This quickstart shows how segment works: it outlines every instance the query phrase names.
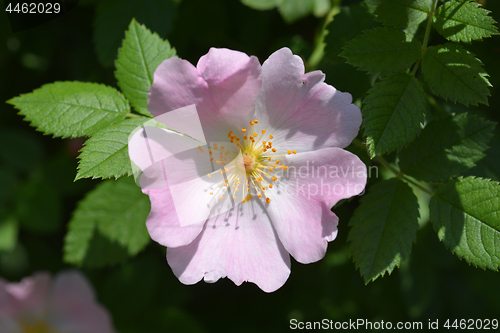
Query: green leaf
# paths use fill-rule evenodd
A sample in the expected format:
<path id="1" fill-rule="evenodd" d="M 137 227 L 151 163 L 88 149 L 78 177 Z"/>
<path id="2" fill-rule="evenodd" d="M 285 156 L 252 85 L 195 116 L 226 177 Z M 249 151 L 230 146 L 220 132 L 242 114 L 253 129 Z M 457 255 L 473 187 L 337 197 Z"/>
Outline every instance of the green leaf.
<path id="1" fill-rule="evenodd" d="M 47 84 L 31 93 L 12 98 L 8 103 L 13 104 L 27 120 L 40 131 L 46 134 L 52 134 L 56 137 L 71 137 L 88 136 L 118 120 L 124 119 L 130 108 L 127 100 L 116 89 L 100 84 L 76 82 L 56 82 L 51 84 Z"/>
<path id="2" fill-rule="evenodd" d="M 426 105 L 426 96 L 420 83 L 412 75 L 405 73 L 398 73 L 388 76 L 376 84 L 369 90 L 368 95 L 363 102 L 365 106 L 362 111 L 364 118 L 363 125 L 367 139 L 367 143 L 372 157 L 397 150 L 400 150 L 414 140 L 421 130 L 420 123 L 424 123 L 424 112 Z"/>
<path id="3" fill-rule="evenodd" d="M 17 243 L 18 229 L 18 222 L 16 218 L 12 216 L 0 216 L 0 251 L 11 251 L 15 248 Z"/>
<path id="4" fill-rule="evenodd" d="M 431 219 L 441 241 L 454 253 L 460 258 L 464 258 L 469 263 L 482 268 L 488 268 L 497 271 L 500 265 L 500 218 L 500 187 L 499 183 L 486 179 L 470 177 L 451 180 L 439 186 L 431 200 L 430 205 Z"/>
<path id="5" fill-rule="evenodd" d="M 500 181 L 500 130 L 497 126 L 492 136 L 491 140 L 488 144 L 490 148 L 487 155 L 477 163 L 477 166 L 467 171 L 464 175 L 475 175 L 484 178 L 489 178 L 493 180 Z"/>
<path id="6" fill-rule="evenodd" d="M 488 104 L 487 96 L 491 96 L 488 87 L 492 86 L 487 79 L 488 74 L 484 71 L 482 63 L 475 55 L 456 44 L 446 43 L 448 44 L 429 47 L 424 55 L 422 63 L 422 73 L 432 91 L 444 98 L 453 101 L 454 103 L 459 102 L 467 106 L 470 104 L 476 105 L 479 103 Z"/>
<path id="7" fill-rule="evenodd" d="M 308 1 L 300 0 L 240 0 L 243 4 L 251 8 L 259 10 L 268 10 L 277 7 L 281 15 L 286 23 L 292 23 L 311 14 L 318 16 L 326 15 L 331 5 L 328 0 L 306 0 Z"/>
<path id="8" fill-rule="evenodd" d="M 119 86 L 124 94 L 130 102 L 134 109 L 145 116 L 152 117 L 147 108 L 148 94 L 150 88 L 153 82 L 153 75 L 155 70 L 162 61 L 168 58 L 175 56 L 175 49 L 171 48 L 169 42 L 162 39 L 155 33 L 153 33 L 133 19 L 125 36 L 122 46 L 118 52 L 118 57 L 115 63 L 116 69 L 115 74 Z"/>
<path id="9" fill-rule="evenodd" d="M 343 47 L 343 52 L 339 55 L 347 59 L 347 63 L 358 67 L 371 73 L 376 73 L 385 74 L 398 71 L 403 71 L 409 68 L 412 64 L 418 60 L 421 54 L 422 47 L 419 41 L 413 38 L 413 36 L 395 28 L 378 28 L 373 30 L 365 31 L 363 35 L 357 37 Z"/>
<path id="10" fill-rule="evenodd" d="M 78 173 L 75 180 L 83 178 L 109 178 L 113 177 L 118 178 L 127 175 L 132 175 L 131 163 L 128 154 L 128 139 L 133 130 L 145 122 L 148 118 L 127 119 L 118 123 L 101 130 L 87 140 L 79 156 Z"/>
<path id="11" fill-rule="evenodd" d="M 117 56 L 117 52 L 122 42 L 123 37 L 123 33 L 127 28 L 133 18 L 144 24 L 150 29 L 165 38 L 173 26 L 173 21 L 177 11 L 176 9 L 175 0 L 150 0 L 146 1 L 128 0 L 99 0 L 97 4 L 94 25 L 94 38 L 97 55 L 101 63 L 105 66 L 111 67 Z"/>
<path id="12" fill-rule="evenodd" d="M 344 6 L 338 14 L 333 17 L 333 21 L 327 26 L 328 33 L 325 38 L 326 45 L 325 49 L 327 60 L 333 60 L 340 53 L 342 48 L 346 42 L 350 41 L 355 37 L 359 35 L 362 31 L 374 28 L 380 26 L 380 23 L 374 21 L 373 16 L 369 14 L 363 6 L 359 5 L 353 5 L 351 6 Z"/>
<path id="13" fill-rule="evenodd" d="M 278 10 L 286 23 L 292 23 L 302 18 L 307 16 L 313 12 L 314 8 L 314 1 L 294 0 L 282 0 L 278 6 Z"/>
<path id="14" fill-rule="evenodd" d="M 484 157 L 483 153 L 488 147 L 488 143 L 493 135 L 495 124 L 482 118 L 464 113 L 454 117 L 451 116 L 431 121 L 423 130 L 421 134 L 415 141 L 399 154 L 400 163 L 399 164 L 401 171 L 423 181 L 438 181 L 461 175 L 465 171 L 475 166 L 475 163 Z"/>
<path id="15" fill-rule="evenodd" d="M 275 8 L 282 0 L 241 0 L 242 3 L 247 6 L 254 9 L 259 10 L 267 10 Z"/>
<path id="16" fill-rule="evenodd" d="M 419 209 L 417 198 L 407 184 L 395 178 L 381 182 L 371 187 L 368 193 L 362 197 L 360 206 L 356 210 L 349 223 L 351 227 L 348 238 L 351 243 L 350 250 L 355 263 L 366 283 L 372 281 L 388 272 L 389 274 L 405 260 L 411 251 L 412 244 L 416 239 L 416 234 L 418 227 Z"/>
<path id="17" fill-rule="evenodd" d="M 65 238 L 64 255 L 64 260 L 69 263 L 96 267 L 114 263 L 124 260 L 124 249 L 128 256 L 134 256 L 139 252 L 149 243 L 150 239 L 145 226 L 145 222 L 148 215 L 150 206 L 148 198 L 134 182 L 133 178 L 122 178 L 115 181 L 110 180 L 102 182 L 92 191 L 88 193 L 84 199 L 80 201 L 69 224 L 69 230 Z M 103 258 L 99 257 L 106 252 L 108 257 Z"/>
<path id="18" fill-rule="evenodd" d="M 387 25 L 391 25 L 403 28 L 420 24 L 422 22 L 427 18 L 430 8 L 430 2 L 433 0 L 365 0 L 365 4 L 368 6 L 369 12 L 375 15 L 377 20 Z"/>
<path id="19" fill-rule="evenodd" d="M 498 34 L 498 30 L 495 26 L 495 20 L 491 17 L 487 15 L 491 12 L 480 7 L 481 5 L 475 2 L 471 2 L 467 1 L 453 1 L 447 2 L 440 6 L 436 11 L 433 19 L 435 28 L 442 36 L 451 41 L 456 42 L 464 42 L 468 43 L 472 40 L 480 40 L 485 37 L 489 37 Z"/>

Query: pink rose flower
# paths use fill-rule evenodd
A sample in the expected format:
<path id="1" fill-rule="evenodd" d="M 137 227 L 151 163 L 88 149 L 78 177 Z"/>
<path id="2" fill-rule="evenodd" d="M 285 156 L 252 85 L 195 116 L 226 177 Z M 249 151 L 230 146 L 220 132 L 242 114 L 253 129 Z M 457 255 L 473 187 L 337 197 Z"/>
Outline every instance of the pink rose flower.
<path id="1" fill-rule="evenodd" d="M 47 273 L 37 273 L 30 277 L 26 277 L 18 283 L 10 283 L 0 278 L 0 333 L 110 333 L 114 332 L 110 316 L 106 310 L 96 302 L 96 298 L 92 287 L 83 275 L 77 271 L 60 272 L 54 279 Z"/>
<path id="2" fill-rule="evenodd" d="M 193 284 L 203 279 L 207 282 L 214 282 L 223 277 L 229 277 L 237 286 L 246 281 L 253 282 L 266 292 L 272 292 L 284 284 L 290 273 L 290 254 L 300 263 L 312 263 L 324 257 L 328 243 L 336 238 L 338 217 L 330 210 L 338 201 L 362 193 L 366 184 L 366 167 L 357 156 L 343 149 L 356 137 L 362 120 L 359 108 L 353 104 L 351 94 L 340 92 L 324 82 L 325 75 L 319 70 L 305 74 L 304 62 L 287 48 L 276 51 L 261 65 L 256 57 L 232 50 L 211 48 L 195 67 L 187 61 L 177 58 L 167 59 L 156 69 L 147 107 L 157 120 L 178 132 L 157 128 L 137 131 L 129 140 L 129 154 L 132 160 L 143 172 L 139 182 L 151 202 L 151 211 L 146 223 L 151 239 L 167 247 L 167 260 L 174 273 L 182 283 Z M 189 129 L 197 125 L 196 121 L 185 123 L 169 115 L 184 115 L 187 120 L 194 109 L 202 129 Z"/>

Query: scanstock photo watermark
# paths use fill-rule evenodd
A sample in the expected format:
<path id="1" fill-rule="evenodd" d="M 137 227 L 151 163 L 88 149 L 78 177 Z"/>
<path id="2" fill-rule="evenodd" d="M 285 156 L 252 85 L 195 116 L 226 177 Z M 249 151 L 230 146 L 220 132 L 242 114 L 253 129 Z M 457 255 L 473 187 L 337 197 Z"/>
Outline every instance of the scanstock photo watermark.
<path id="1" fill-rule="evenodd" d="M 429 319 L 427 322 L 417 321 L 402 321 L 394 322 L 381 320 L 379 321 L 372 321 L 365 319 L 359 319 L 344 321 L 336 321 L 328 319 L 324 319 L 320 321 L 300 321 L 296 319 L 291 319 L 289 323 L 289 328 L 293 330 L 424 330 L 422 329 L 431 330 L 497 330 L 499 326 L 498 319 L 453 319 L 441 320 L 437 319 L 433 320 Z"/>

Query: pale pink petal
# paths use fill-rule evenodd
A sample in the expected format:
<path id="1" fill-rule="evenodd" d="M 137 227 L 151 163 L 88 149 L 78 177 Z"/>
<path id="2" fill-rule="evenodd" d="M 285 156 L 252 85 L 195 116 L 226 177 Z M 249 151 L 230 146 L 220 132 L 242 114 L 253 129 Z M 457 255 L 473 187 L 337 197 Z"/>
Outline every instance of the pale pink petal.
<path id="1" fill-rule="evenodd" d="M 243 123 L 243 119 L 253 112 L 253 107 L 261 86 L 261 67 L 256 57 L 249 57 L 243 53 L 222 49 L 211 49 L 207 55 L 201 58 L 197 68 L 188 62 L 177 58 L 170 58 L 161 63 L 155 71 L 153 84 L 150 90 L 148 100 L 148 109 L 155 117 L 167 112 L 193 104 L 196 106 L 207 142 L 223 140 L 229 131 Z M 225 70 L 218 75 L 208 67 L 213 65 Z"/>
<path id="2" fill-rule="evenodd" d="M 320 70 L 304 74 L 304 64 L 301 58 L 295 55 L 287 48 L 282 48 L 271 55 L 262 66 L 263 83 L 256 107 L 256 117 L 269 134 L 274 136 L 273 142 L 279 143 L 280 147 L 286 150 L 309 151 L 329 147 L 338 147 L 342 148 L 348 146 L 357 134 L 362 121 L 360 109 L 352 103 L 351 94 L 339 92 L 333 87 L 323 82 L 325 76 Z"/>
<path id="3" fill-rule="evenodd" d="M 97 303 L 95 295 L 91 286 L 84 276 L 77 271 L 70 271 L 58 274 L 54 282 L 50 304 L 50 311 L 48 316 L 51 324 L 58 332 L 73 333 L 110 333 L 114 332 L 111 318 L 107 310 Z"/>
<path id="4" fill-rule="evenodd" d="M 226 276 L 238 285 L 246 281 L 255 283 L 264 291 L 271 292 L 281 287 L 287 279 L 290 273 L 290 258 L 278 238 L 261 204 L 256 200 L 252 200 L 246 203 L 238 205 L 234 210 L 218 216 L 207 221 L 203 231 L 191 244 L 180 247 L 167 249 L 167 260 L 173 271 L 180 281 L 186 284 L 194 284 L 203 279 L 207 282 L 214 282 Z"/>
<path id="5" fill-rule="evenodd" d="M 5 316 L 0 314 L 0 333 L 24 333 L 22 329 L 16 321 L 11 317 Z"/>
<path id="6" fill-rule="evenodd" d="M 149 196 L 151 203 L 151 210 L 146 222 L 146 224 L 150 237 L 157 242 L 164 246 L 171 247 L 176 247 L 189 244 L 196 238 L 203 228 L 203 224 L 195 224 L 183 227 L 181 227 L 169 189 L 168 188 L 160 189 L 144 190 L 143 192 Z"/>
<path id="7" fill-rule="evenodd" d="M 14 316 L 18 307 L 18 302 L 11 293 L 8 292 L 7 287 L 9 283 L 5 280 L 1 278 L 0 279 L 0 315 L 10 316 Z"/>
<path id="8" fill-rule="evenodd" d="M 5 285 L 5 290 L 10 296 L 13 306 L 10 310 L 14 310 L 14 315 L 19 316 L 21 315 L 28 318 L 39 318 L 43 316 L 45 309 L 49 290 L 50 280 L 50 275 L 47 273 L 37 273 L 32 276 L 23 278 L 19 283 L 9 283 Z"/>
<path id="9" fill-rule="evenodd" d="M 251 116 L 254 110 L 255 103 L 260 91 L 262 83 L 261 70 L 261 66 L 257 58 L 253 56 L 250 57 L 244 53 L 227 49 L 223 49 L 211 48 L 208 53 L 200 58 L 197 67 L 201 75 L 208 84 L 210 95 L 215 106 L 219 110 L 220 114 L 227 116 L 233 125 L 240 127 L 236 118 L 240 120 L 242 125 Z"/>
<path id="10" fill-rule="evenodd" d="M 7 285 L 9 284 L 5 279 L 0 278 L 0 333 L 20 333 L 21 329 L 18 325 L 15 319 L 18 314 L 19 306 L 18 302 L 14 297 L 14 296 L 7 291 Z"/>
<path id="11" fill-rule="evenodd" d="M 175 155 L 181 154 L 194 149 L 198 151 L 199 142 L 187 136 L 167 129 L 147 126 L 136 131 L 129 139 L 128 144 L 128 150 L 129 156 L 133 163 L 139 167 L 143 171 L 155 163 Z M 207 158 L 208 149 L 205 154 Z"/>
<path id="12" fill-rule="evenodd" d="M 308 263 L 317 261 L 324 257 L 327 247 L 327 243 L 336 238 L 338 220 L 337 216 L 329 210 L 340 200 L 351 197 L 363 192 L 366 182 L 366 167 L 356 155 L 339 148 L 327 148 L 316 151 L 287 156 L 280 159 L 289 168 L 281 174 L 276 172 L 278 179 L 270 193 L 271 203 L 266 205 L 266 209 L 285 249 L 298 261 L 302 263 Z"/>
<path id="13" fill-rule="evenodd" d="M 186 60 L 174 57 L 165 60 L 158 66 L 154 74 L 153 84 L 149 91 L 148 102 L 148 109 L 154 116 L 158 116 L 166 112 L 193 104 L 197 106 L 203 103 L 207 98 L 207 84 L 193 65 Z"/>

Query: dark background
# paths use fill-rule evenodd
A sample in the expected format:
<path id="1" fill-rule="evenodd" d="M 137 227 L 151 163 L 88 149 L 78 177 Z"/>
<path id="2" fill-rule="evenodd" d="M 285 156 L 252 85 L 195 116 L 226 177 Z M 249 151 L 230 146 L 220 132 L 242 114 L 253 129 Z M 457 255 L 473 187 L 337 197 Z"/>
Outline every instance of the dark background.
<path id="1" fill-rule="evenodd" d="M 391 274 L 366 285 L 351 260 L 347 243 L 348 221 L 359 202 L 356 198 L 333 209 L 340 218 L 338 238 L 330 244 L 325 258 L 317 263 L 306 265 L 293 262 L 291 277 L 282 288 L 271 294 L 264 293 L 255 285 L 246 283 L 238 287 L 225 278 L 214 284 L 199 283 L 193 286 L 185 286 L 176 279 L 165 260 L 165 249 L 153 243 L 137 256 L 120 265 L 98 269 L 82 268 L 95 286 L 100 302 L 111 311 L 117 331 L 124 332 L 275 332 L 288 330 L 290 318 L 307 321 L 326 319 L 337 321 L 362 318 L 373 321 L 422 321 L 426 326 L 429 319 L 500 318 L 500 275 L 496 272 L 477 269 L 460 260 L 440 243 L 428 220 L 425 208 L 421 211 L 420 229 L 410 258 Z M 0 16 L 0 100 L 4 101 L 55 81 L 74 81 L 97 82 L 116 87 L 113 62 L 127 26 L 132 17 L 169 40 L 179 56 L 194 63 L 212 47 L 225 47 L 256 55 L 262 62 L 279 47 L 286 46 L 307 60 L 314 48 L 314 41 L 325 20 L 310 16 L 289 25 L 284 22 L 277 10 L 263 11 L 252 10 L 235 0 L 185 0 L 175 2 L 167 0 L 136 1 L 132 0 L 81 0 L 77 6 L 62 17 L 36 27 L 13 34 L 4 11 Z M 0 221 L 13 220 L 20 225 L 17 245 L 11 249 L 0 249 L 0 276 L 15 281 L 38 270 L 56 272 L 69 267 L 62 262 L 63 241 L 69 219 L 78 201 L 100 181 L 87 179 L 74 182 L 78 153 L 84 139 L 53 139 L 29 126 L 10 104 L 0 103 Z M 373 79 L 343 62 L 333 54 L 327 54 L 318 67 L 327 73 L 327 82 L 342 91 L 351 92 L 357 101 L 363 98 Z M 465 46 L 483 61 L 493 87 L 500 86 L 500 35 Z M 469 173 L 500 180 L 499 135 L 493 139 L 487 158 Z M 473 112 L 499 122 L 500 98 L 493 88 L 489 106 L 469 109 L 440 101 L 448 112 Z M 488 0 L 485 6 L 499 22 L 500 1 Z M 445 42 L 433 31 L 429 45 Z M 344 6 L 360 1 L 344 1 Z M 371 184 L 379 181 L 372 177 Z"/>

